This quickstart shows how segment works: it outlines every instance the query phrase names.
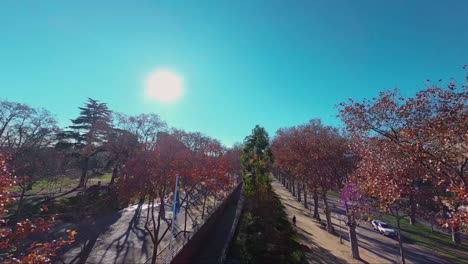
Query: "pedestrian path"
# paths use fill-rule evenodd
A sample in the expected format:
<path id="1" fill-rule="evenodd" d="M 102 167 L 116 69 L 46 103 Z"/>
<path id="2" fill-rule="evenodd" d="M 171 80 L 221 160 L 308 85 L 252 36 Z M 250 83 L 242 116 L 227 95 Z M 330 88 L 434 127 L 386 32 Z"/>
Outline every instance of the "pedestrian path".
<path id="1" fill-rule="evenodd" d="M 302 203 L 298 202 L 296 198 L 276 179 L 272 178 L 271 184 L 274 191 L 279 197 L 290 219 L 294 216 L 296 216 L 296 228 L 300 242 L 303 246 L 307 259 L 309 263 L 388 263 L 388 261 L 381 259 L 375 259 L 374 256 L 370 256 L 360 250 L 363 261 L 352 259 L 350 248 L 348 242 L 344 240 L 344 244 L 340 244 L 339 238 L 326 232 L 315 219 L 313 219 L 309 211 L 304 208 Z"/>

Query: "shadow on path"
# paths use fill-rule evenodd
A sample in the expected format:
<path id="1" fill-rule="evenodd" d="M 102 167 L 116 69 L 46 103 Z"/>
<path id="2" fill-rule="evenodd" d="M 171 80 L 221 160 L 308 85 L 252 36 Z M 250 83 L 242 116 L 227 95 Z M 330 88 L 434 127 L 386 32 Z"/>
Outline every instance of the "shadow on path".
<path id="1" fill-rule="evenodd" d="M 71 251 L 80 247 L 82 248 L 77 255 L 72 259 L 66 262 L 70 264 L 81 263 L 86 263 L 97 241 L 99 236 L 104 233 L 108 231 L 110 226 L 117 222 L 121 216 L 120 212 L 102 217 L 95 221 L 89 218 L 84 220 L 79 223 L 77 227 L 78 231 L 78 235 L 76 237 L 76 243 L 72 246 L 64 250 Z"/>
<path id="2" fill-rule="evenodd" d="M 103 263 L 107 252 L 112 248 L 115 247 L 115 254 L 114 263 L 118 262 L 119 259 L 122 253 L 123 254 L 122 261 L 126 262 L 125 261 L 129 252 L 130 248 L 133 248 L 133 241 L 129 241 L 129 238 L 132 233 L 135 235 L 138 241 L 142 242 L 141 249 L 141 254 L 147 258 L 149 257 L 149 253 L 146 246 L 147 242 L 147 238 L 148 234 L 146 230 L 140 227 L 139 226 L 140 220 L 143 204 L 139 203 L 131 220 L 128 224 L 128 227 L 124 233 L 112 241 L 107 247 L 99 262 L 99 263 Z"/>

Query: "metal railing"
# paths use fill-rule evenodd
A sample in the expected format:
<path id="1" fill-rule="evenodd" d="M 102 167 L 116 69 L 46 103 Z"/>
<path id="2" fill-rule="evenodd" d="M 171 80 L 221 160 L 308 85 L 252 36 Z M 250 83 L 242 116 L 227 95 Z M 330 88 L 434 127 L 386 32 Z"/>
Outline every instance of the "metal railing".
<path id="1" fill-rule="evenodd" d="M 239 183 L 225 194 L 222 200 L 218 200 L 218 202 L 208 210 L 208 206 L 206 207 L 207 211 L 203 218 L 199 215 L 194 218 L 195 222 L 190 232 L 186 232 L 182 231 L 176 234 L 172 243 L 172 251 L 172 257 L 169 251 L 169 243 L 163 246 L 159 251 L 156 258 L 156 263 L 163 264 L 167 264 L 171 263 L 171 262 L 190 240 L 200 229 L 207 221 L 226 201 L 233 193 L 239 187 L 240 183 Z M 144 263 L 147 264 L 151 262 L 152 258 L 148 258 Z M 181 239 L 177 238 L 185 234 L 189 234 Z M 201 219 L 200 223 L 197 219 Z"/>

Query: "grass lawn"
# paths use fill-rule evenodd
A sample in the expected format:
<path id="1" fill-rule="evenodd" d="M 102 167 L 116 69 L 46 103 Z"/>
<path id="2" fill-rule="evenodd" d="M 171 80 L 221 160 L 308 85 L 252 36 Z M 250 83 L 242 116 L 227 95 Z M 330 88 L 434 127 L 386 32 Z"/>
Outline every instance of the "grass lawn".
<path id="1" fill-rule="evenodd" d="M 31 190 L 26 191 L 26 194 L 34 194 L 39 192 L 48 193 L 62 192 L 63 191 L 69 190 L 77 186 L 79 182 L 79 178 L 67 176 L 59 177 L 53 179 L 41 179 L 37 181 L 33 184 Z M 106 173 L 102 175 L 89 176 L 87 186 L 96 185 L 100 180 L 102 185 L 106 185 L 106 184 L 110 183 L 112 177 L 112 173 Z M 19 186 L 15 186 L 12 190 L 14 192 L 20 192 L 21 190 Z"/>
<path id="2" fill-rule="evenodd" d="M 66 219 L 72 221 L 78 221 L 85 216 L 92 215 L 92 216 L 103 215 L 118 210 L 120 205 L 115 192 L 108 192 L 95 194 L 93 193 L 84 193 L 78 196 L 76 191 L 67 195 L 59 197 L 47 203 L 49 210 L 46 214 L 41 210 L 44 200 L 48 197 L 43 195 L 50 195 L 54 196 L 58 193 L 63 193 L 69 191 L 78 186 L 79 182 L 79 177 L 65 176 L 54 179 L 42 179 L 35 182 L 27 192 L 22 202 L 21 212 L 20 217 L 25 218 L 31 218 L 39 216 L 46 216 L 50 214 L 55 214 L 59 215 L 61 219 Z M 102 185 L 107 185 L 110 181 L 112 177 L 112 173 L 108 173 L 101 175 L 89 176 L 87 187 L 97 184 L 100 180 Z M 14 217 L 18 212 L 19 203 L 15 203 L 7 208 L 10 210 L 6 217 Z M 14 195 L 20 195 L 21 190 L 17 185 L 12 190 L 17 193 Z"/>
<path id="3" fill-rule="evenodd" d="M 87 185 L 90 186 L 96 184 L 97 184 L 98 181 L 101 181 L 101 184 L 104 185 L 109 184 L 111 180 L 112 176 L 112 173 L 104 173 L 106 174 L 95 176 L 89 177 Z"/>
<path id="4" fill-rule="evenodd" d="M 453 244 L 449 235 L 437 231 L 431 232 L 430 227 L 421 224 L 411 225 L 407 219 L 402 219 L 401 222 L 402 235 L 413 242 L 412 243 L 425 247 L 448 259 L 452 263 L 468 263 L 468 241 L 462 241 L 462 244 L 457 246 Z M 396 221 L 394 217 L 386 215 L 382 216 L 382 220 L 390 224 L 396 228 Z"/>

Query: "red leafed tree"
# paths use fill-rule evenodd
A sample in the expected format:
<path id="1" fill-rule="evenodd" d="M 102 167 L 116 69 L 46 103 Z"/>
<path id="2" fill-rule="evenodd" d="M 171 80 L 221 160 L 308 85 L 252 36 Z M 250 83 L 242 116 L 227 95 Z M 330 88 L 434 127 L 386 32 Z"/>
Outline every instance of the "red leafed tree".
<path id="1" fill-rule="evenodd" d="M 468 119 L 468 85 L 458 86 L 455 81 L 451 81 L 446 87 L 431 85 L 426 89 L 422 90 L 412 97 L 406 98 L 400 97 L 397 90 L 381 92 L 378 98 L 356 102 L 350 99 L 349 103 L 341 103 L 340 115 L 350 133 L 362 140 L 378 136 L 386 138 L 395 149 L 411 162 L 427 169 L 435 185 L 446 190 L 453 195 L 447 195 L 439 201 L 449 212 L 444 220 L 445 225 L 452 228 L 453 238 L 454 243 L 460 243 L 459 228 L 468 225 L 468 213 L 465 208 L 468 204 L 468 176 L 467 172 L 468 164 L 468 147 L 467 143 Z"/>
<path id="2" fill-rule="evenodd" d="M 192 141 L 187 142 L 191 137 L 181 131 L 174 135 L 162 132 L 158 134 L 156 143 L 151 147 L 141 146 L 125 164 L 124 172 L 119 181 L 119 192 L 125 201 L 136 196 L 140 197 L 140 202 L 146 201 L 148 205 L 145 224 L 145 228 L 148 232 L 153 244 L 152 263 L 155 263 L 158 253 L 157 249 L 160 243 L 171 227 L 173 223 L 165 217 L 165 211 L 166 201 L 172 193 L 175 185 L 176 176 L 180 175 L 181 186 L 185 195 L 181 201 L 182 206 L 197 185 L 201 183 L 207 188 L 215 191 L 220 189 L 224 186 L 230 186 L 223 180 L 227 180 L 226 161 L 223 148 L 218 142 L 207 138 L 201 144 L 191 145 Z"/>
<path id="3" fill-rule="evenodd" d="M 349 159 L 346 155 L 348 150 L 346 139 L 339 134 L 338 130 L 331 127 L 323 126 L 319 120 L 313 120 L 305 125 L 279 130 L 272 145 L 272 149 L 275 156 L 276 166 L 282 170 L 293 176 L 293 187 L 294 185 L 294 179 L 307 184 L 314 193 L 315 207 L 315 213 L 318 217 L 318 198 L 316 194 L 319 189 L 325 206 L 324 210 L 327 221 L 327 232 L 334 233 L 331 221 L 331 212 L 328 203 L 327 196 L 327 192 L 331 189 L 340 185 L 340 184 L 350 171 Z"/>
<path id="4" fill-rule="evenodd" d="M 160 133 L 155 146 L 151 149 L 143 147 L 130 158 L 126 164 L 124 174 L 119 181 L 119 192 L 126 200 L 138 194 L 141 202 L 146 200 L 148 204 L 148 208 L 146 216 L 145 228 L 150 236 L 153 246 L 152 263 L 156 263 L 156 258 L 158 253 L 157 248 L 167 232 L 169 231 L 172 224 L 165 216 L 165 202 L 169 195 L 173 190 L 175 183 L 176 176 L 187 173 L 190 151 L 179 141 L 173 137 L 164 133 Z"/>
<path id="5" fill-rule="evenodd" d="M 175 130 L 172 135 L 185 145 L 191 152 L 189 169 L 183 177 L 184 183 L 183 187 L 187 196 L 191 195 L 194 190 L 203 195 L 203 200 L 202 217 L 204 219 L 207 199 L 210 193 L 216 198 L 223 198 L 218 195 L 224 196 L 234 185 L 235 175 L 240 172 L 236 172 L 236 163 L 235 152 L 225 150 L 221 143 L 198 132 L 186 132 L 182 130 Z M 237 158 L 240 164 L 240 158 L 238 155 Z M 190 206 L 187 202 L 186 206 Z"/>
<path id="6" fill-rule="evenodd" d="M 0 261 L 3 263 L 29 263 L 33 264 L 40 263 L 51 263 L 54 257 L 56 257 L 59 249 L 66 245 L 74 242 L 74 237 L 77 231 L 70 231 L 67 239 L 57 239 L 50 241 L 46 241 L 43 237 L 47 235 L 54 222 L 54 218 L 39 218 L 31 220 L 29 219 L 14 221 L 8 218 L 8 212 L 7 208 L 16 202 L 11 195 L 11 190 L 16 184 L 15 177 L 9 173 L 4 157 L 0 155 L 0 247 Z M 30 237 L 34 235 L 35 240 L 41 236 L 41 241 L 33 241 Z M 43 210 L 47 210 L 44 206 Z"/>
<path id="7" fill-rule="evenodd" d="M 305 127 L 291 127 L 278 130 L 272 144 L 272 149 L 275 156 L 275 163 L 280 179 L 294 194 L 297 189 L 297 196 L 299 201 L 301 201 L 301 190 L 303 191 L 304 205 L 307 209 L 307 190 L 310 189 L 313 191 L 316 203 L 315 204 L 314 217 L 319 218 L 318 209 L 318 202 L 317 189 L 318 185 L 314 180 L 314 168 L 310 162 L 312 160 L 305 159 L 303 155 L 308 155 L 307 151 L 310 149 L 307 147 L 306 140 L 308 135 Z"/>
<path id="8" fill-rule="evenodd" d="M 240 157 L 242 153 L 242 147 L 244 147 L 240 144 L 235 144 L 234 146 L 228 149 L 227 150 L 225 155 L 226 155 L 228 166 L 229 175 L 233 184 L 237 183 L 239 182 L 241 177 L 242 177 L 242 166 L 241 162 Z"/>
<path id="9" fill-rule="evenodd" d="M 353 181 L 359 185 L 361 192 L 377 200 L 380 209 L 395 217 L 397 222 L 398 236 L 401 257 L 402 263 L 405 263 L 405 258 L 400 229 L 400 222 L 402 218 L 408 216 L 410 210 L 409 201 L 414 189 L 414 182 L 413 173 L 418 173 L 415 169 L 414 164 L 408 159 L 402 156 L 392 145 L 387 139 L 374 139 L 363 143 L 360 147 L 360 161 L 356 170 L 352 176 Z"/>
<path id="10" fill-rule="evenodd" d="M 316 136 L 310 138 L 312 147 L 313 158 L 315 161 L 319 185 L 321 189 L 322 198 L 325 206 L 325 214 L 327 221 L 327 230 L 330 234 L 334 232 L 331 221 L 331 214 L 327 198 L 327 192 L 331 189 L 340 185 L 341 182 L 349 172 L 349 161 L 346 155 L 348 150 L 346 140 L 339 134 L 338 130 L 330 127 L 322 127 L 319 125 L 315 125 L 311 127 L 313 128 Z"/>

